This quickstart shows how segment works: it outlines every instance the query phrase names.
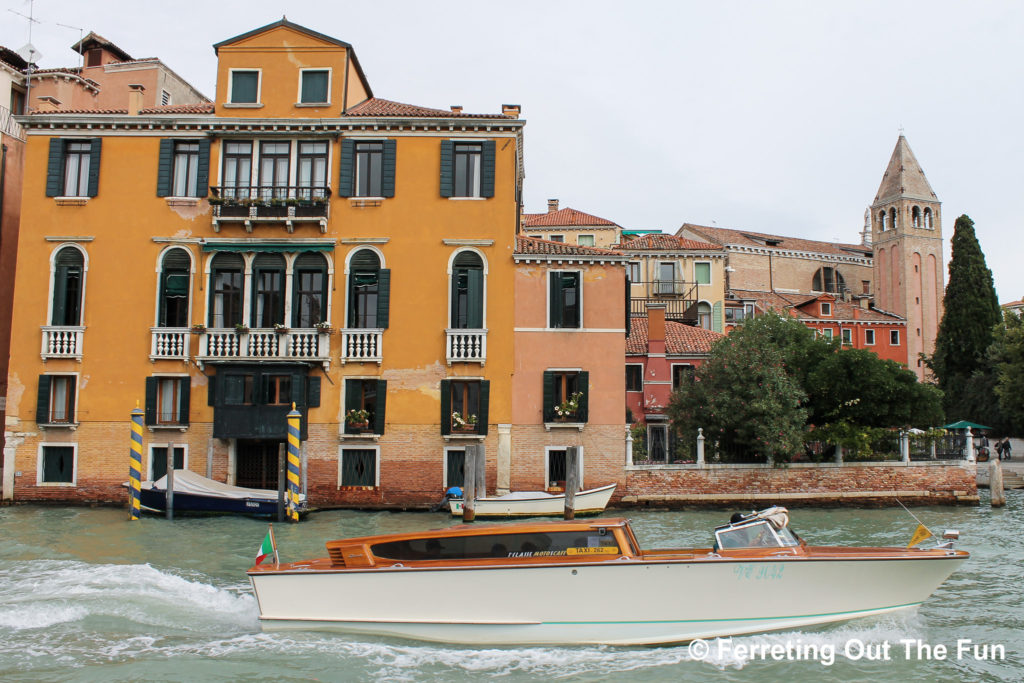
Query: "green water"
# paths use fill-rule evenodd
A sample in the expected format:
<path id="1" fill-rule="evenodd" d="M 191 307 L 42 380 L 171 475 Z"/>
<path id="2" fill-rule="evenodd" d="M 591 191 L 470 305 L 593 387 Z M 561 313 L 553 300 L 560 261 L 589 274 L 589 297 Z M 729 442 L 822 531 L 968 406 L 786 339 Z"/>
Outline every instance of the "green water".
<path id="1" fill-rule="evenodd" d="M 182 518 L 170 523 L 157 516 L 128 524 L 122 510 L 17 506 L 0 509 L 0 681 L 189 681 L 200 680 L 351 681 L 374 680 L 414 681 L 543 680 L 586 681 L 842 681 L 1024 681 L 1024 491 L 1010 491 L 1007 507 L 918 508 L 913 511 L 934 529 L 959 528 L 962 547 L 973 555 L 919 610 L 899 616 L 861 620 L 842 625 L 733 639 L 724 655 L 702 661 L 691 659 L 688 648 L 540 647 L 476 648 L 307 632 L 262 634 L 246 573 L 267 530 L 264 522 L 238 518 Z M 445 514 L 333 511 L 314 514 L 297 526 L 275 525 L 283 561 L 323 556 L 325 539 L 447 526 L 453 523 Z M 793 509 L 792 526 L 813 544 L 904 545 L 916 525 L 903 510 Z M 643 546 L 709 545 L 711 527 L 728 519 L 726 511 L 627 511 Z M 735 655 L 737 648 L 803 646 L 809 655 L 775 661 L 769 656 Z M 901 639 L 950 649 L 944 661 L 914 647 L 908 659 Z M 1003 646 L 1004 658 L 997 649 L 957 657 L 957 639 L 970 639 L 973 645 Z M 607 586 L 609 610 L 630 597 L 630 586 Z M 829 666 L 811 648 L 837 651 Z M 459 596 L 423 595 L 425 602 L 459 600 Z M 700 590 L 699 586 L 664 585 L 664 591 Z M 888 659 L 868 661 L 867 653 L 881 656 L 888 642 Z"/>

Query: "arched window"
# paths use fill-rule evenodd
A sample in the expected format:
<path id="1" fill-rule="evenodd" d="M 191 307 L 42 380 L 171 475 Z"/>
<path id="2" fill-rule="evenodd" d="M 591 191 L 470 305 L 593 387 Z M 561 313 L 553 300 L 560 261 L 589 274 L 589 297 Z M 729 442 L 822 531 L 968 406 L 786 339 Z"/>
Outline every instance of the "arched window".
<path id="1" fill-rule="evenodd" d="M 878 225 L 880 231 L 886 231 L 886 212 L 883 210 L 878 213 Z"/>
<path id="2" fill-rule="evenodd" d="M 252 309 L 251 316 L 252 326 L 256 328 L 270 328 L 277 324 L 284 324 L 285 280 L 285 262 L 282 254 L 260 253 L 255 257 L 252 268 Z"/>
<path id="3" fill-rule="evenodd" d="M 244 261 L 241 255 L 234 253 L 217 253 L 211 263 L 210 309 L 209 328 L 230 328 L 243 322 Z"/>
<path id="4" fill-rule="evenodd" d="M 921 212 L 920 207 L 914 206 L 911 213 L 912 221 L 912 225 L 914 228 L 918 228 L 922 227 Z"/>
<path id="5" fill-rule="evenodd" d="M 926 207 L 924 210 L 924 227 L 927 229 L 933 229 L 933 217 L 932 210 Z"/>
<path id="6" fill-rule="evenodd" d="M 81 326 L 82 299 L 84 279 L 84 255 L 77 247 L 65 246 L 58 251 L 54 258 L 52 311 L 50 324 L 56 326 Z"/>
<path id="7" fill-rule="evenodd" d="M 471 251 L 462 251 L 454 258 L 451 282 L 451 316 L 450 327 L 454 329 L 483 329 L 483 300 L 484 292 L 483 263 L 479 255 Z"/>
<path id="8" fill-rule="evenodd" d="M 293 268 L 293 285 L 292 326 L 298 328 L 311 328 L 318 323 L 327 321 L 326 295 L 327 283 L 327 270 L 324 257 L 317 253 L 308 252 L 299 255 L 296 259 Z"/>
<path id="9" fill-rule="evenodd" d="M 698 326 L 705 329 L 712 329 L 712 308 L 710 304 L 706 302 L 701 302 L 697 304 Z"/>
<path id="10" fill-rule="evenodd" d="M 812 279 L 812 290 L 836 294 L 841 293 L 846 289 L 844 278 L 837 270 L 831 267 L 822 267 L 817 270 Z"/>
<path id="11" fill-rule="evenodd" d="M 897 212 L 895 208 L 891 208 L 889 211 L 889 219 L 890 229 L 897 229 Z"/>
<path id="12" fill-rule="evenodd" d="M 348 327 L 354 329 L 370 329 L 387 327 L 387 316 L 389 292 L 389 271 L 380 267 L 380 260 L 376 252 L 370 249 L 361 249 L 352 255 L 349 266 L 348 309 Z"/>
<path id="13" fill-rule="evenodd" d="M 158 327 L 188 327 L 191 260 L 188 250 L 180 248 L 174 248 L 166 251 L 161 261 L 160 286 L 158 309 Z"/>

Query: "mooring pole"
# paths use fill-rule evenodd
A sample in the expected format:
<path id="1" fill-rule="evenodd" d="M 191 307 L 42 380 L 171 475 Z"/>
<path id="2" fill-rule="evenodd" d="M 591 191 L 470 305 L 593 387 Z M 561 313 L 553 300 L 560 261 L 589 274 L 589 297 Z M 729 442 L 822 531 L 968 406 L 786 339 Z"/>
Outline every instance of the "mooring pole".
<path id="1" fill-rule="evenodd" d="M 136 521 L 140 519 L 141 497 L 141 469 L 143 422 L 144 412 L 137 406 L 131 413 L 130 462 L 129 483 L 129 521 Z"/>
<path id="2" fill-rule="evenodd" d="M 464 468 L 463 515 L 463 522 L 468 523 L 475 520 L 476 479 L 477 460 L 474 446 L 470 445 L 465 447 Z"/>
<path id="3" fill-rule="evenodd" d="M 569 446 L 566 451 L 566 478 L 564 512 L 564 520 L 573 520 L 575 516 L 575 495 L 579 488 L 579 448 L 575 446 Z"/>
<path id="4" fill-rule="evenodd" d="M 487 496 L 486 477 L 486 451 L 485 447 L 482 443 L 475 446 L 476 458 L 477 462 L 476 467 L 476 475 L 475 490 L 476 498 L 483 498 Z"/>
<path id="5" fill-rule="evenodd" d="M 288 516 L 290 521 L 295 522 L 299 521 L 301 450 L 301 443 L 300 439 L 301 433 L 301 413 L 296 410 L 296 405 L 293 401 L 292 409 L 287 416 L 287 487 L 288 491 L 287 500 Z"/>
<path id="6" fill-rule="evenodd" d="M 278 481 L 277 522 L 284 522 L 285 516 L 285 444 L 280 442 L 278 450 Z"/>
<path id="7" fill-rule="evenodd" d="M 992 508 L 1005 506 L 1006 500 L 1004 492 L 1003 475 L 1000 461 L 998 455 L 995 459 L 990 456 L 989 463 L 990 503 Z"/>
<path id="8" fill-rule="evenodd" d="M 166 518 L 173 521 L 174 489 L 174 443 L 168 443 L 166 451 L 166 479 L 165 496 Z"/>

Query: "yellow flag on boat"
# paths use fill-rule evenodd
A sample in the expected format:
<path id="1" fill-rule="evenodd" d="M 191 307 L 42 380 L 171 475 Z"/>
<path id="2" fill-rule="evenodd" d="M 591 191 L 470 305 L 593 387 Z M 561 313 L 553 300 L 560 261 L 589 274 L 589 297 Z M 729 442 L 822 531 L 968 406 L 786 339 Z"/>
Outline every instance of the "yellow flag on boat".
<path id="1" fill-rule="evenodd" d="M 912 547 L 925 540 L 933 535 L 923 524 L 919 524 L 907 546 L 908 548 Z"/>

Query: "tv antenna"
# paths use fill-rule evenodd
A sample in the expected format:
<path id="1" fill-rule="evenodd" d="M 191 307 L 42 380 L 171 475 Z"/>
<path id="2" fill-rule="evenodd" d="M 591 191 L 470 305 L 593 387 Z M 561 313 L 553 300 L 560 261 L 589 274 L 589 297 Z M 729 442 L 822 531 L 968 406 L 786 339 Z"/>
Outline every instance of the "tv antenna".
<path id="1" fill-rule="evenodd" d="M 38 51 L 32 43 L 32 32 L 33 24 L 42 23 L 34 17 L 34 0 L 28 0 L 29 4 L 29 13 L 27 16 L 10 8 L 8 11 L 27 20 L 28 24 L 28 42 L 21 48 L 17 52 L 28 64 L 26 71 L 26 97 L 25 114 L 31 107 L 31 75 L 34 66 L 37 62 L 42 57 L 42 53 Z"/>
<path id="2" fill-rule="evenodd" d="M 79 39 L 78 44 L 81 48 L 81 44 L 84 38 L 84 29 L 80 27 L 71 26 L 57 22 L 52 22 L 57 26 L 63 27 L 68 29 L 77 30 L 79 33 L 80 38 Z M 80 56 L 80 68 L 84 68 L 84 58 L 85 60 L 84 50 L 82 50 Z"/>

